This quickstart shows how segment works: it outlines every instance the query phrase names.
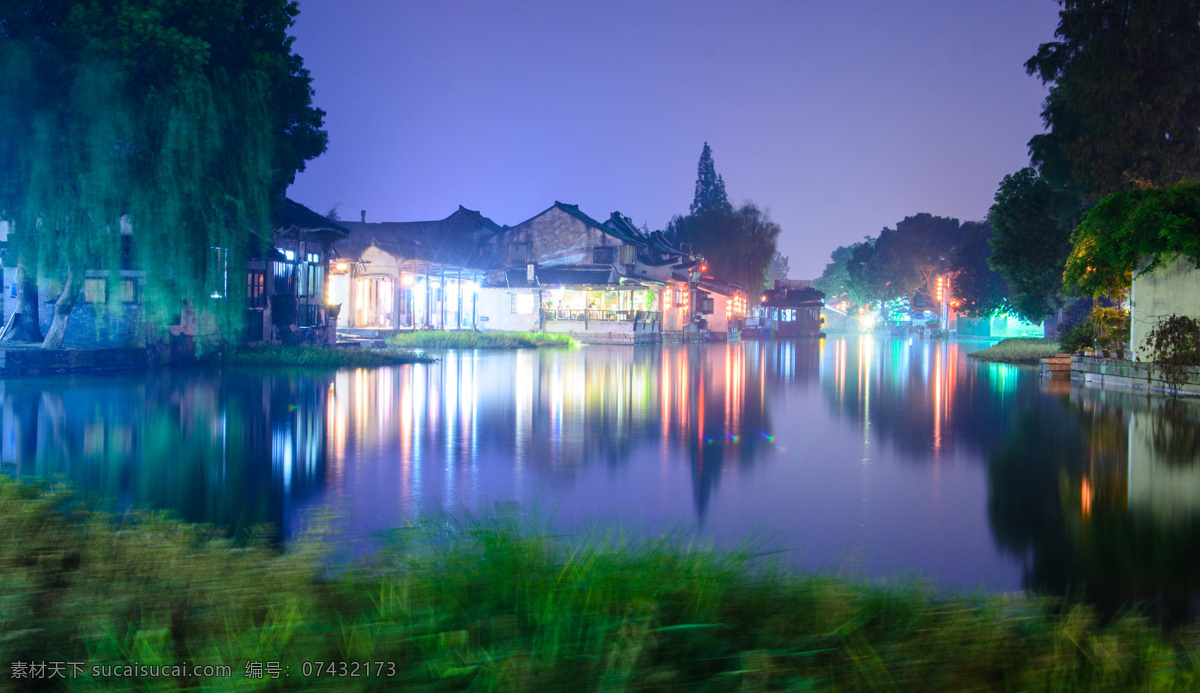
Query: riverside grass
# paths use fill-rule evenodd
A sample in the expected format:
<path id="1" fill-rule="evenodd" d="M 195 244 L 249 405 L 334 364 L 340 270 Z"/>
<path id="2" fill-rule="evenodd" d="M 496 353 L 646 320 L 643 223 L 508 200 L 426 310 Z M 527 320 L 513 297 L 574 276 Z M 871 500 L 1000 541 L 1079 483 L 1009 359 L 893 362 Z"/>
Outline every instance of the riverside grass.
<path id="1" fill-rule="evenodd" d="M 1027 338 L 1007 338 L 990 347 L 968 354 L 972 358 L 986 362 L 1013 364 L 1026 364 L 1037 365 L 1041 358 L 1053 356 L 1060 353 L 1060 347 L 1056 339 Z"/>
<path id="2" fill-rule="evenodd" d="M 106 666 L 178 664 L 231 666 L 231 678 L 81 678 L 59 683 L 73 690 L 319 690 L 404 691 L 826 690 L 859 691 L 900 690 L 1196 690 L 1200 683 L 1200 636 L 1189 630 L 1165 634 L 1140 617 L 1126 616 L 1102 624 L 1088 608 L 1040 598 L 1005 596 L 937 596 L 917 585 L 881 586 L 827 576 L 800 575 L 753 562 L 748 555 L 699 550 L 665 541 L 628 542 L 619 538 L 555 538 L 529 531 L 510 515 L 460 524 L 448 519 L 396 531 L 387 546 L 366 563 L 331 565 L 329 539 L 309 536 L 280 552 L 254 539 L 239 546 L 205 528 L 148 514 L 115 518 L 92 509 L 63 486 L 0 480 L 0 674 L 11 689 L 44 690 L 47 681 L 10 679 L 12 663 L 74 661 Z M 278 662 L 286 677 L 247 678 L 246 662 Z M 335 662 L 333 673 L 305 674 L 305 662 Z M 360 677 L 338 675 L 358 664 Z M 370 662 L 373 676 L 362 676 L 362 664 Z"/>
<path id="3" fill-rule="evenodd" d="M 507 349 L 575 346 L 579 343 L 567 335 L 541 332 L 510 332 L 496 331 L 478 332 L 467 330 L 422 330 L 407 332 L 398 332 L 387 337 L 386 341 L 391 346 L 408 348 L 447 349 Z"/>
<path id="4" fill-rule="evenodd" d="M 331 368 L 354 367 L 368 368 L 409 363 L 427 363 L 436 359 L 409 350 L 395 349 L 342 348 L 322 346 L 293 346 L 261 345 L 239 348 L 223 354 L 213 353 L 208 356 L 209 362 L 240 366 L 284 366 L 302 368 Z"/>

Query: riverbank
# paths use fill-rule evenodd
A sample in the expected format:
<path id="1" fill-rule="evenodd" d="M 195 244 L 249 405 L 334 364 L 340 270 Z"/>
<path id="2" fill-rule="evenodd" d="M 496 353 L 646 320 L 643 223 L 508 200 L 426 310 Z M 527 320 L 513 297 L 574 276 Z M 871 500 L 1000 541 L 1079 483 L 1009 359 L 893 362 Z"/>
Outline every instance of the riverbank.
<path id="1" fill-rule="evenodd" d="M 1040 359 L 1056 355 L 1061 350 L 1056 339 L 1022 338 L 1007 338 L 992 346 L 969 354 L 970 358 L 985 362 L 1010 364 L 1015 365 L 1038 365 Z"/>
<path id="2" fill-rule="evenodd" d="M 654 541 L 632 546 L 625 538 L 557 539 L 528 531 L 509 518 L 459 525 L 447 520 L 397 531 L 370 564 L 330 566 L 330 544 L 318 536 L 301 541 L 282 554 L 254 541 L 240 547 L 201 528 L 154 515 L 115 519 L 90 510 L 66 489 L 0 480 L 0 633 L 0 666 L 15 688 L 37 689 L 47 681 L 17 678 L 27 662 L 87 662 L 79 678 L 92 678 L 96 667 L 188 665 L 191 669 L 153 680 L 167 689 L 213 685 L 214 679 L 194 675 L 195 666 L 230 666 L 218 688 L 268 686 L 283 690 L 342 690 L 352 675 L 356 690 L 583 690 L 679 688 L 689 690 L 1000 690 L 1185 689 L 1196 683 L 1199 641 L 1194 633 L 1166 633 L 1133 616 L 1102 624 L 1084 607 L 1027 597 L 939 597 L 915 585 L 878 586 L 834 577 L 795 574 L 754 563 L 749 556 L 724 554 Z M 144 668 L 122 682 L 134 688 L 151 684 Z M 99 678 L 75 686 L 105 685 Z"/>
<path id="3" fill-rule="evenodd" d="M 315 346 L 294 346 L 261 345 L 248 347 L 241 347 L 227 352 L 213 353 L 201 358 L 202 363 L 238 366 L 316 368 L 338 368 L 349 367 L 368 368 L 411 363 L 428 363 L 437 359 L 410 350 L 394 348 L 380 349 L 346 348 Z"/>
<path id="4" fill-rule="evenodd" d="M 145 348 L 89 348 L 41 349 L 41 343 L 1 342 L 0 347 L 0 377 L 34 376 L 146 369 L 148 365 L 148 356 Z"/>
<path id="5" fill-rule="evenodd" d="M 576 340 L 565 334 L 538 332 L 507 332 L 495 331 L 479 332 L 467 330 L 419 330 L 393 333 L 386 338 L 387 344 L 395 347 L 433 349 L 506 349 L 560 347 L 568 347 L 578 345 Z"/>

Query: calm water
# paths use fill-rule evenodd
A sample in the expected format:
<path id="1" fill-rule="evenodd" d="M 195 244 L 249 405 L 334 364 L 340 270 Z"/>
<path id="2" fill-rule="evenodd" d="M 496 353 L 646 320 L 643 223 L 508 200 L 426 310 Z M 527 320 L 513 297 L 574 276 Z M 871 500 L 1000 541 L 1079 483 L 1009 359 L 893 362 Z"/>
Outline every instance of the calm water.
<path id="1" fill-rule="evenodd" d="M 151 507 L 236 529 L 267 521 L 293 537 L 316 508 L 332 506 L 347 539 L 365 539 L 418 515 L 515 506 L 567 531 L 597 522 L 638 532 L 688 532 L 727 548 L 750 538 L 806 568 L 881 576 L 919 576 L 955 590 L 1032 588 L 1086 595 L 1106 606 L 1142 599 L 1181 616 L 1195 613 L 1200 575 L 1200 403 L 1046 383 L 1032 369 L 974 363 L 965 356 L 981 344 L 850 337 L 807 342 L 749 342 L 726 345 L 449 353 L 437 364 L 297 375 L 247 371 L 0 381 L 3 424 L 0 469 L 11 475 L 61 475 L 118 508 Z"/>

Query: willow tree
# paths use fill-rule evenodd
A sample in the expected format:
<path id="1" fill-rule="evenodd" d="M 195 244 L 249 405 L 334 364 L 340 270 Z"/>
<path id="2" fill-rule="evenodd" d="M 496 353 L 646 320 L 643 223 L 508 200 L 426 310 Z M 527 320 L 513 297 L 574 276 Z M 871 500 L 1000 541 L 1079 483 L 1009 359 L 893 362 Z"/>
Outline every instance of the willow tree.
<path id="1" fill-rule="evenodd" d="M 34 77 L 34 56 L 15 42 L 0 40 L 0 218 L 9 223 L 6 261 L 15 263 L 18 307 L 6 337 L 27 342 L 43 341 L 37 317 L 38 299 L 36 276 L 36 234 L 22 232 L 26 219 L 23 213 L 28 192 L 32 159 L 28 148 L 33 138 L 33 123 L 29 116 L 30 104 L 39 92 L 38 84 Z"/>
<path id="2" fill-rule="evenodd" d="M 162 328 L 183 310 L 220 335 L 234 335 L 242 326 L 246 254 L 257 244 L 263 248 L 269 243 L 269 208 L 308 160 L 324 151 L 323 112 L 311 106 L 311 81 L 286 32 L 299 10 L 288 0 L 242 0 L 230 3 L 197 3 L 184 0 L 43 0 L 35 4 L 0 1 L 0 126 L 0 164 L 7 169 L 0 185 L 0 218 L 11 219 L 25 312 L 36 317 L 36 275 L 62 280 L 44 347 L 59 347 L 88 269 L 108 278 L 108 303 L 118 304 L 123 235 L 131 235 L 135 267 L 145 272 L 144 306 L 149 325 Z M 24 336 L 36 335 L 37 319 L 21 329 Z"/>
<path id="3" fill-rule="evenodd" d="M 60 348 L 71 310 L 83 288 L 85 273 L 89 266 L 110 265 L 109 258 L 119 257 L 119 223 L 129 183 L 128 149 L 132 132 L 126 108 L 109 106 L 117 91 L 104 68 L 81 69 L 58 108 L 45 108 L 32 117 L 28 194 L 19 227 L 36 238 L 30 244 L 38 271 L 66 276 L 56 302 L 53 321 L 45 337 L 44 348 Z"/>
<path id="4" fill-rule="evenodd" d="M 209 326 L 217 334 L 232 335 L 243 327 L 247 253 L 264 248 L 269 240 L 269 218 L 273 169 L 269 110 L 261 75 L 250 73 L 235 79 L 220 74 L 214 79 L 198 76 L 171 94 L 154 97 L 147 105 L 147 121 L 139 130 L 138 151 L 148 153 L 137 163 L 145 165 L 131 191 L 130 220 L 136 266 L 145 270 L 145 306 L 149 325 L 163 326 L 183 310 Z"/>

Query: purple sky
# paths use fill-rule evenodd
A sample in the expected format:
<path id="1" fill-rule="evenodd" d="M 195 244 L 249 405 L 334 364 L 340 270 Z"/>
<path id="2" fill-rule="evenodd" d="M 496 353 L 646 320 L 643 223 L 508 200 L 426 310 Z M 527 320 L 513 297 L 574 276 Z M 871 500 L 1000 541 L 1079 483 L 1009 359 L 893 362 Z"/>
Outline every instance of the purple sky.
<path id="1" fill-rule="evenodd" d="M 294 47 L 312 73 L 318 106 L 326 110 L 330 148 L 300 175 L 288 195 L 324 214 L 337 203 L 342 219 L 392 221 L 440 219 L 463 205 L 512 226 L 563 200 L 602 220 L 616 209 L 657 230 L 691 203 L 701 145 L 708 140 L 732 202 L 755 201 L 783 228 L 778 247 L 790 260 L 792 278 L 818 277 L 833 250 L 920 211 L 967 220 L 984 218 L 1001 178 L 1028 164 L 1026 142 L 1042 129 L 1039 114 L 1045 90 L 1022 66 L 1042 42 L 1053 40 L 1059 6 L 1051 0 L 894 0 L 754 2 L 607 0 L 603 2 L 482 2 L 382 0 L 301 0 Z"/>

